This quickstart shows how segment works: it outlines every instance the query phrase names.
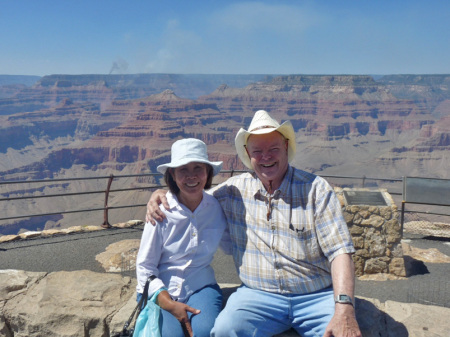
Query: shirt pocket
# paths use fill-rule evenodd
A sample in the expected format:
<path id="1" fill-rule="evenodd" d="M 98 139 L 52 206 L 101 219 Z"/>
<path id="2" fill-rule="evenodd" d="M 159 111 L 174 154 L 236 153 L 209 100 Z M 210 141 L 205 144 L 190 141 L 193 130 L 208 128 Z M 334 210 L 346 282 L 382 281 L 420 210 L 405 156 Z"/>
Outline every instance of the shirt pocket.
<path id="1" fill-rule="evenodd" d="M 310 229 L 308 230 L 303 227 L 303 230 L 297 230 L 289 229 L 278 235 L 276 240 L 277 244 L 275 248 L 284 257 L 289 260 L 293 259 L 297 261 L 311 261 L 314 255 L 318 253 L 318 245 L 317 238 L 315 234 L 315 231 Z"/>

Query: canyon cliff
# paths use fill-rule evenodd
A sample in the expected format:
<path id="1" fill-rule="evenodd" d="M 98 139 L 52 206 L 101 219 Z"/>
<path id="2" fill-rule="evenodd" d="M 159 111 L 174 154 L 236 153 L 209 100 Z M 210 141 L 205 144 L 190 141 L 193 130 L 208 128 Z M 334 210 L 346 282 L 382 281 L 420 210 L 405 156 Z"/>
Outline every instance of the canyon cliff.
<path id="1" fill-rule="evenodd" d="M 156 166 L 170 160 L 170 147 L 174 140 L 187 137 L 200 138 L 207 144 L 211 160 L 224 160 L 224 170 L 244 169 L 234 152 L 234 137 L 240 127 L 247 128 L 255 111 L 265 109 L 280 121 L 291 120 L 296 132 L 297 154 L 293 163 L 296 167 L 322 175 L 349 175 L 385 178 L 399 178 L 406 175 L 449 178 L 450 122 L 450 75 L 391 75 L 375 79 L 370 76 L 292 75 L 286 76 L 222 75 L 162 75 L 55 75 L 43 77 L 33 85 L 0 86 L 0 176 L 0 181 L 132 174 L 156 172 Z M 33 214 L 49 207 L 45 202 L 14 200 L 4 209 L 4 214 L 16 214 L 14 208 Z M 63 217 L 50 217 L 42 220 L 41 227 L 66 226 L 64 222 L 87 221 L 86 215 L 67 215 Z M 55 183 L 44 191 L 79 191 L 86 187 L 78 183 Z M 55 204 L 66 209 L 73 208 L 72 201 L 61 198 Z M 16 190 L 2 191 L 3 197 L 22 194 Z M 20 220 L 14 224 L 15 230 L 25 226 L 25 221 Z M 104 188 L 104 182 L 92 182 L 90 186 Z M 132 178 L 125 183 L 134 186 L 140 184 Z M 95 204 L 91 198 L 85 197 L 83 203 Z M 34 195 L 45 193 L 27 188 Z"/>

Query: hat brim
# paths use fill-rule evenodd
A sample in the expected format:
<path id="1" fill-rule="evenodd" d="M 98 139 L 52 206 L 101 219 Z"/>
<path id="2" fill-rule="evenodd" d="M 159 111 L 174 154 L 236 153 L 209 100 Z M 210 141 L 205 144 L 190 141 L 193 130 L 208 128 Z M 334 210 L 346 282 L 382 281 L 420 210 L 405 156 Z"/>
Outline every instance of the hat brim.
<path id="1" fill-rule="evenodd" d="M 172 162 L 165 164 L 159 165 L 156 170 L 160 173 L 165 174 L 168 168 L 175 168 L 188 164 L 192 162 L 198 162 L 210 165 L 213 169 L 213 176 L 217 175 L 221 170 L 222 168 L 223 163 L 222 161 L 216 162 L 211 162 L 206 160 L 198 159 L 183 159 L 185 160 L 180 160 L 176 162 Z"/>
<path id="2" fill-rule="evenodd" d="M 244 165 L 248 168 L 253 170 L 251 163 L 250 157 L 249 157 L 245 147 L 247 143 L 248 137 L 253 134 L 267 134 L 272 132 L 277 131 L 283 135 L 288 141 L 288 162 L 291 162 L 295 156 L 296 148 L 295 133 L 291 121 L 287 121 L 276 128 L 264 128 L 260 129 L 250 132 L 242 128 L 238 132 L 235 138 L 235 145 L 237 153 L 240 159 Z"/>

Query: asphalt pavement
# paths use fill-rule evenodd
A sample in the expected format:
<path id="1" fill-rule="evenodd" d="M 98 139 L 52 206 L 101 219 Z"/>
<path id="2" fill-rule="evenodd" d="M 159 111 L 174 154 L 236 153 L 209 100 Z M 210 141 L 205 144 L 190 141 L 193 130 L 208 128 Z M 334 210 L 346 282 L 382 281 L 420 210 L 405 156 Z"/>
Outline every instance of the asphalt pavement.
<path id="1" fill-rule="evenodd" d="M 112 243 L 128 239 L 140 239 L 143 229 L 143 225 L 130 228 L 113 228 L 101 231 L 85 232 L 42 238 L 37 238 L 0 243 L 0 269 L 15 269 L 40 272 L 69 271 L 88 269 L 97 272 L 105 272 L 100 263 L 95 260 L 96 256 L 105 251 L 106 247 Z M 415 260 L 410 262 L 414 266 L 412 275 L 402 280 L 376 281 L 365 281 L 357 280 L 355 290 L 356 296 L 370 298 L 375 298 L 383 302 L 390 300 L 401 302 L 411 301 L 411 294 L 415 296 L 419 292 L 433 297 L 432 301 L 437 303 L 429 303 L 450 307 L 450 283 L 449 279 L 450 271 L 450 263 L 425 263 Z M 213 263 L 217 281 L 223 284 L 240 284 L 232 258 L 218 251 L 215 256 Z M 445 255 L 450 256 L 450 238 L 443 238 L 414 236 L 408 238 L 411 246 L 423 249 L 435 248 Z"/>

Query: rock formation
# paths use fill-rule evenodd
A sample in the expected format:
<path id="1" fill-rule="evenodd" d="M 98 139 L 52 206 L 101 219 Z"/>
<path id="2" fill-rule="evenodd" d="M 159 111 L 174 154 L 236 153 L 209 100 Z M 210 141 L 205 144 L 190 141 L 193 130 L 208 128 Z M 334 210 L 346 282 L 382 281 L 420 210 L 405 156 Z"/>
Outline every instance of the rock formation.
<path id="1" fill-rule="evenodd" d="M 450 139 L 450 127 L 448 114 L 450 106 L 449 76 L 391 76 L 375 80 L 369 76 L 257 76 L 145 75 L 52 75 L 43 78 L 33 86 L 12 92 L 12 97 L 0 98 L 0 181 L 53 178 L 156 172 L 156 166 L 169 158 L 170 146 L 175 139 L 190 137 L 200 138 L 207 143 L 211 159 L 224 161 L 224 169 L 244 169 L 234 151 L 234 137 L 239 128 L 246 127 L 257 109 L 267 109 L 280 121 L 291 120 L 295 128 L 298 153 L 293 163 L 297 167 L 319 174 L 366 176 L 396 178 L 407 175 L 448 178 Z M 35 209 L 47 209 L 48 205 L 38 202 L 34 206 L 27 202 L 9 203 L 6 213 L 13 214 L 13 209 L 22 209 L 33 215 Z M 69 215 L 55 218 L 44 218 L 40 224 L 41 228 L 69 222 L 78 221 Z M 63 188 L 67 193 L 81 188 L 70 184 Z M 20 192 L 3 192 L 5 197 Z M 34 230 L 38 225 L 34 224 L 27 229 Z M 61 206 L 71 208 L 69 203 Z"/>
<path id="2" fill-rule="evenodd" d="M 7 337 L 58 336 L 109 336 L 113 333 L 120 330 L 136 304 L 135 297 L 135 278 L 121 277 L 134 268 L 136 255 L 140 240 L 135 239 L 116 242 L 108 246 L 105 251 L 96 256 L 96 260 L 100 262 L 107 273 L 97 273 L 85 270 L 66 272 L 30 272 L 19 270 L 0 270 L 0 335 Z M 445 336 L 450 327 L 447 317 L 450 313 L 450 309 L 444 307 L 389 301 L 383 303 L 376 299 L 357 297 L 356 302 L 357 319 L 364 337 L 387 336 L 397 337 L 416 336 Z M 449 257 L 433 249 L 418 249 L 402 242 L 404 254 L 427 263 L 450 263 Z M 92 226 L 84 227 L 78 226 L 63 230 L 50 230 L 39 232 L 29 232 L 6 239 L 13 240 L 27 240 L 38 236 L 65 235 L 76 232 L 104 230 L 100 227 Z M 221 284 L 226 298 L 237 288 L 238 284 Z M 125 223 L 114 224 L 114 227 L 128 227 L 142 224 L 142 221 L 132 220 Z M 288 331 L 276 337 L 298 336 L 294 331 Z M 374 227 L 379 223 L 372 218 Z"/>
<path id="3" fill-rule="evenodd" d="M 1 270 L 0 275 L 0 335 L 7 337 L 36 337 L 40 336 L 71 337 L 87 336 L 96 337 L 106 337 L 121 330 L 136 304 L 135 295 L 135 279 L 109 273 L 96 273 L 88 271 L 41 273 L 16 270 Z M 364 337 L 446 336 L 450 328 L 450 324 L 447 318 L 450 314 L 450 308 L 389 301 L 383 303 L 369 298 L 356 298 L 357 319 Z M 236 286 L 223 286 L 224 293 L 228 296 Z M 277 336 L 296 336 L 292 331 Z"/>

